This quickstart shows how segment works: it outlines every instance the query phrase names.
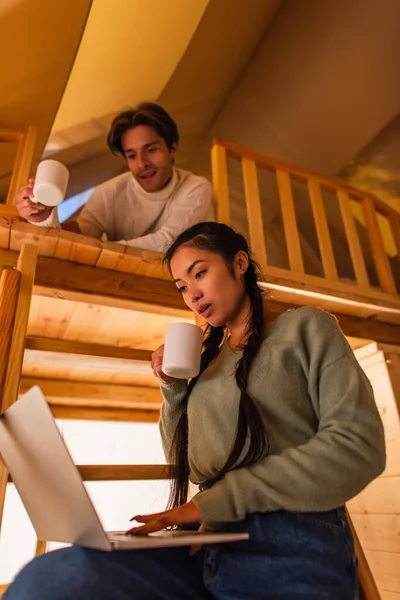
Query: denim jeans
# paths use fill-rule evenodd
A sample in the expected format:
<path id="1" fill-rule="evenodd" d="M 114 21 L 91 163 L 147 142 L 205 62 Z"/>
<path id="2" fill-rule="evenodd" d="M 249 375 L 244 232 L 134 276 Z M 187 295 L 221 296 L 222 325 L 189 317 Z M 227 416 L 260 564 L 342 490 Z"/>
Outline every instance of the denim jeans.
<path id="1" fill-rule="evenodd" d="M 194 557 L 189 557 L 188 548 L 178 548 L 136 551 L 115 551 L 110 553 L 76 546 L 48 553 L 37 558 L 24 568 L 3 596 L 4 600 L 246 600 L 355 600 L 357 573 L 351 533 L 343 509 L 339 508 L 325 513 L 292 513 L 284 511 L 249 515 L 244 521 L 227 524 L 222 528 L 227 531 L 248 531 L 251 540 L 227 544 L 207 546 Z"/>

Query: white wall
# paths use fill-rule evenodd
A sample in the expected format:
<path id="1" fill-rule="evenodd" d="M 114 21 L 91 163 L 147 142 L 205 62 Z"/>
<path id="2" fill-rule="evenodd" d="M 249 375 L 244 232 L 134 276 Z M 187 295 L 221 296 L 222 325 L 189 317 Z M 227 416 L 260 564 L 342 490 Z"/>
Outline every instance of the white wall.
<path id="1" fill-rule="evenodd" d="M 157 423 L 131 423 L 75 421 L 57 421 L 61 431 L 76 464 L 165 464 Z M 167 503 L 169 490 L 169 483 L 165 481 L 156 481 L 126 482 L 88 482 L 87 488 L 106 530 L 124 530 L 129 527 L 129 518 L 136 514 L 154 512 L 164 509 Z M 0 583 L 10 582 L 17 571 L 33 557 L 36 545 L 36 536 L 14 486 L 8 485 L 0 543 Z M 51 544 L 54 549 L 60 544 Z"/>

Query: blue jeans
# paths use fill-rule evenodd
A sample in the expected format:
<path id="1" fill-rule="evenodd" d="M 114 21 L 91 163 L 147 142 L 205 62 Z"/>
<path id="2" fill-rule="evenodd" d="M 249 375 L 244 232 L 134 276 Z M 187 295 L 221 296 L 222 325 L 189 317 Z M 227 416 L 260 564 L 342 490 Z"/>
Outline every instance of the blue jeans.
<path id="1" fill-rule="evenodd" d="M 284 511 L 273 513 L 249 515 L 243 522 L 226 524 L 223 529 L 227 531 L 248 531 L 251 539 L 247 541 L 209 546 L 193 557 L 189 556 L 187 547 L 155 550 L 106 552 L 78 547 L 72 547 L 48 553 L 37 558 L 24 568 L 3 596 L 4 600 L 239 600 L 355 600 L 357 576 L 352 537 L 343 508 L 323 513 L 292 513 Z"/>

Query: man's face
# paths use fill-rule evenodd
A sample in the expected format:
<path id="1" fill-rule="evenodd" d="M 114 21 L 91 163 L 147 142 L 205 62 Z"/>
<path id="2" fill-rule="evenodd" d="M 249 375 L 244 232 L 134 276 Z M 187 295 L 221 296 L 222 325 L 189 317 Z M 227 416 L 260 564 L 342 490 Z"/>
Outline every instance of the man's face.
<path id="1" fill-rule="evenodd" d="M 176 149 L 175 143 L 170 151 L 164 139 L 160 137 L 154 129 L 148 126 L 140 125 L 136 127 L 128 130 L 123 134 L 121 139 L 124 152 L 129 168 L 136 180 L 143 189 L 148 192 L 155 192 L 163 188 L 169 181 L 172 175 L 173 161 Z"/>

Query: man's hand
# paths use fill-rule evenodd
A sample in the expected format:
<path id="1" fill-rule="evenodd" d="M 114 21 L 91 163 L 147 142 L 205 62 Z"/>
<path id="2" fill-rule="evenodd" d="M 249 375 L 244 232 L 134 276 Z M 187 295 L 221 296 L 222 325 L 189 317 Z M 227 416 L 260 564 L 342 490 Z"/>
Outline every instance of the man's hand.
<path id="1" fill-rule="evenodd" d="M 30 198 L 34 196 L 33 191 L 33 187 L 35 182 L 35 178 L 30 178 L 27 184 L 21 188 L 16 197 L 16 207 L 21 217 L 35 223 L 39 223 L 45 221 L 51 214 L 54 208 L 30 201 Z"/>

